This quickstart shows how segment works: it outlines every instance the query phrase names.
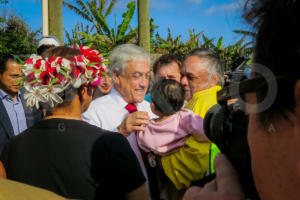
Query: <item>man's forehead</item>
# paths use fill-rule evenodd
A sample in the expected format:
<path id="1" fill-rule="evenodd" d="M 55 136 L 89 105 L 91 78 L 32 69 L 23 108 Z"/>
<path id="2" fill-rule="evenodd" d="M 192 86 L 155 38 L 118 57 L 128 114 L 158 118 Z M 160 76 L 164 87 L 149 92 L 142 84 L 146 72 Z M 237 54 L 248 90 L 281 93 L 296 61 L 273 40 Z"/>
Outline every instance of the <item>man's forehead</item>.
<path id="1" fill-rule="evenodd" d="M 21 69 L 21 64 L 19 64 L 15 61 L 11 60 L 8 60 L 7 64 L 6 62 L 6 67 L 7 71 L 20 71 Z"/>
<path id="2" fill-rule="evenodd" d="M 149 61 L 145 60 L 132 60 L 127 62 L 127 67 L 126 65 L 125 71 L 133 73 L 131 72 L 139 72 L 146 73 L 150 72 L 150 65 Z"/>

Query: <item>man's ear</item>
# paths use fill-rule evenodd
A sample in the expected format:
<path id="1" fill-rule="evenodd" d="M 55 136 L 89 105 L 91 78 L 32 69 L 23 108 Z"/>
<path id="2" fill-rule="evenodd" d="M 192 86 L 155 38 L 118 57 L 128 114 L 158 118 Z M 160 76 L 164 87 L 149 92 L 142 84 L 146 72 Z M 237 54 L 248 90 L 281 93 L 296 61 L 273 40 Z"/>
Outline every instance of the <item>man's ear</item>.
<path id="1" fill-rule="evenodd" d="M 83 85 L 79 88 L 78 89 L 78 93 L 80 101 L 83 101 L 85 94 L 88 93 L 88 87 Z"/>
<path id="2" fill-rule="evenodd" d="M 219 82 L 220 78 L 220 74 L 217 73 L 213 78 L 213 85 L 217 85 Z"/>
<path id="3" fill-rule="evenodd" d="M 120 80 L 119 81 L 120 77 L 120 73 L 116 71 L 114 71 L 113 74 L 113 80 L 115 84 L 118 84 Z"/>

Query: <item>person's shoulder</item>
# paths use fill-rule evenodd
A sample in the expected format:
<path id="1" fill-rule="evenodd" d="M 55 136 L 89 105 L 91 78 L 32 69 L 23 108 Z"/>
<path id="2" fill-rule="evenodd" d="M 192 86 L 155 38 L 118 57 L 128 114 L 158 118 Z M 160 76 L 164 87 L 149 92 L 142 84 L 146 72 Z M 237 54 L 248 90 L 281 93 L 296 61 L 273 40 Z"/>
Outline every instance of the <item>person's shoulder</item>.
<path id="1" fill-rule="evenodd" d="M 182 115 L 196 115 L 192 110 L 185 108 L 183 108 L 177 112 L 179 113 L 177 114 Z"/>
<path id="2" fill-rule="evenodd" d="M 110 95 L 110 94 L 103 96 L 95 99 L 91 102 L 88 108 L 83 114 L 84 116 L 87 112 L 88 113 L 92 112 L 96 110 L 98 113 L 101 110 L 106 109 L 112 107 L 109 105 L 111 105 L 113 101 L 111 96 Z"/>

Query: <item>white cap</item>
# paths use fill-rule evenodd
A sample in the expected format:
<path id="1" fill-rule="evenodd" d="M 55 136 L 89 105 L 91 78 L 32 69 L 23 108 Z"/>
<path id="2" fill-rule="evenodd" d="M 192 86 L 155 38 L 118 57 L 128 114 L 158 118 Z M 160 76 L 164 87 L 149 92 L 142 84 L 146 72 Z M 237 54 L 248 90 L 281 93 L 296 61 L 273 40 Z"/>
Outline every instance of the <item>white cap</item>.
<path id="1" fill-rule="evenodd" d="M 41 38 L 38 43 L 37 48 L 38 48 L 43 45 L 47 45 L 60 46 L 60 42 L 58 40 L 55 36 L 45 36 Z"/>

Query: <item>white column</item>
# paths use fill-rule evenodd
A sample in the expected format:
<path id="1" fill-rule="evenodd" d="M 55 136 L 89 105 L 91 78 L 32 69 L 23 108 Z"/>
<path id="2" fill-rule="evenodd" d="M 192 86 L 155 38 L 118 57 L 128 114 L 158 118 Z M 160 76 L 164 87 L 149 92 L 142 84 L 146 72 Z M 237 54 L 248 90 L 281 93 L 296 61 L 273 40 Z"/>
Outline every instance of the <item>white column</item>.
<path id="1" fill-rule="evenodd" d="M 48 26 L 49 28 L 48 21 L 48 0 L 42 0 L 42 35 L 44 36 L 48 36 L 49 34 L 49 30 Z"/>

